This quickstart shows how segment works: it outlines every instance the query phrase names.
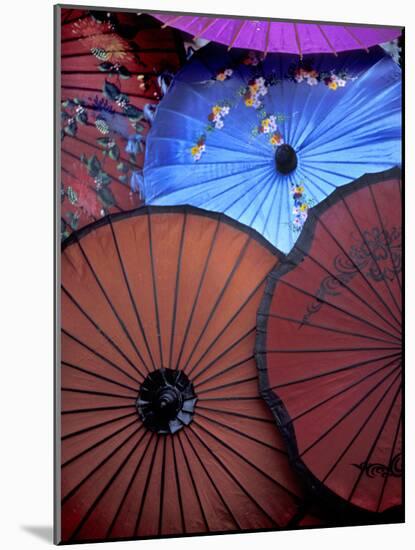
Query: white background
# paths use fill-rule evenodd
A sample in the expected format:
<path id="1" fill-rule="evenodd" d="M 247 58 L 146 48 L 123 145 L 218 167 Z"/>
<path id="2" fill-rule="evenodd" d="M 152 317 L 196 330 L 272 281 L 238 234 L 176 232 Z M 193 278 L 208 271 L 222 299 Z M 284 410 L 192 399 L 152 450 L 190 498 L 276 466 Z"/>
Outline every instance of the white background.
<path id="1" fill-rule="evenodd" d="M 24 1 L 3 0 L 0 10 L 0 152 L 0 324 L 0 423 L 0 546 L 5 549 L 30 549 L 50 545 L 52 528 L 53 414 L 53 255 L 53 4 L 52 0 Z M 133 8 L 144 12 L 145 8 L 225 13 L 337 21 L 406 25 L 407 42 L 406 87 L 407 152 L 406 195 L 407 225 L 407 296 L 406 440 L 407 524 L 401 525 L 275 533 L 119 543 L 103 548 L 131 548 L 139 545 L 147 550 L 158 548 L 167 550 L 221 548 L 231 545 L 242 550 L 257 544 L 263 548 L 318 549 L 380 549 L 415 548 L 415 491 L 414 426 L 415 410 L 413 288 L 412 282 L 414 261 L 413 249 L 415 185 L 413 157 L 415 153 L 413 136 L 415 83 L 414 37 L 415 19 L 409 1 L 317 0 L 270 1 L 266 0 L 243 3 L 239 0 L 174 0 L 134 1 L 122 0 L 97 2 L 85 0 L 85 4 Z M 85 550 L 103 545 L 83 545 Z"/>

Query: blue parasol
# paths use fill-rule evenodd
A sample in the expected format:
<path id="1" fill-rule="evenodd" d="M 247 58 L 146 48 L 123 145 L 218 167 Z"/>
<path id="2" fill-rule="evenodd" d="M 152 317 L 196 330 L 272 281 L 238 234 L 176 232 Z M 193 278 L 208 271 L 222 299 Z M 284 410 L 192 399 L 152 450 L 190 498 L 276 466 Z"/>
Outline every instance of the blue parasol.
<path id="1" fill-rule="evenodd" d="M 367 52 L 345 52 L 336 56 L 328 54 L 309 56 L 270 54 L 264 59 L 260 54 L 243 50 L 228 51 L 223 45 L 211 44 L 200 50 L 178 74 L 158 107 L 148 139 L 141 192 L 147 204 L 169 205 L 188 204 L 223 213 L 257 230 L 282 251 L 288 252 L 294 244 L 307 217 L 308 209 L 322 200 L 337 188 L 366 173 L 384 170 L 401 163 L 401 71 L 398 65 L 378 47 Z"/>

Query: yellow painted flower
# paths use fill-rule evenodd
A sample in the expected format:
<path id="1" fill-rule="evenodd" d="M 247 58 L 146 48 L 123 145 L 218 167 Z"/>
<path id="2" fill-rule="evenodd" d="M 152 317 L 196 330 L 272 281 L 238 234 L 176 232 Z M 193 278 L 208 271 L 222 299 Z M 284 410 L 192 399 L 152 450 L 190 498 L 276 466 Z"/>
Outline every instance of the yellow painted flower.
<path id="1" fill-rule="evenodd" d="M 192 156 L 193 156 L 197 155 L 199 151 L 199 147 L 198 146 L 194 146 L 191 148 L 191 152 Z"/>
<path id="2" fill-rule="evenodd" d="M 257 91 L 259 87 L 259 85 L 255 83 L 255 84 L 249 86 L 249 90 L 253 93 L 255 94 Z"/>
<path id="3" fill-rule="evenodd" d="M 216 76 L 216 80 L 221 81 L 227 80 L 226 79 L 226 75 L 224 73 L 220 73 Z"/>
<path id="4" fill-rule="evenodd" d="M 308 210 L 308 205 L 306 203 L 302 203 L 304 204 L 301 204 L 300 208 L 300 212 L 301 211 L 303 212 Z"/>
<path id="5" fill-rule="evenodd" d="M 272 145 L 276 145 L 280 144 L 282 139 L 280 134 L 273 134 L 269 140 Z"/>
<path id="6" fill-rule="evenodd" d="M 269 119 L 265 119 L 262 121 L 262 125 L 264 128 L 268 128 L 270 123 L 270 120 Z"/>
<path id="7" fill-rule="evenodd" d="M 338 86 L 336 82 L 335 81 L 331 81 L 328 85 L 329 88 L 333 90 L 336 90 Z"/>
<path id="8" fill-rule="evenodd" d="M 253 104 L 253 98 L 251 97 L 245 100 L 245 105 L 249 107 L 251 107 Z"/>
<path id="9" fill-rule="evenodd" d="M 303 194 L 304 192 L 304 186 L 297 186 L 296 188 L 296 192 Z"/>
<path id="10" fill-rule="evenodd" d="M 221 111 L 221 107 L 217 105 L 212 108 L 212 111 L 215 116 L 216 115 L 220 113 Z"/>

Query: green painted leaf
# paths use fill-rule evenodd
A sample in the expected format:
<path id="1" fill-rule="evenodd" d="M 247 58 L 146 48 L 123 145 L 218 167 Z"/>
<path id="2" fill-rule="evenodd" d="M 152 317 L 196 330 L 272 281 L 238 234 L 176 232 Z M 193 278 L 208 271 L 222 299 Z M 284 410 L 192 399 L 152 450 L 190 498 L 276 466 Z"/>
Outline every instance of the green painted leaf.
<path id="1" fill-rule="evenodd" d="M 76 120 L 82 124 L 86 124 L 88 120 L 87 113 L 86 109 L 76 114 Z"/>
<path id="2" fill-rule="evenodd" d="M 78 196 L 71 186 L 68 186 L 67 191 L 66 189 L 66 194 L 70 203 L 73 205 L 75 205 L 76 204 L 78 200 Z"/>
<path id="3" fill-rule="evenodd" d="M 110 148 L 109 153 L 110 158 L 114 160 L 118 160 L 120 156 L 120 151 L 118 145 L 115 144 L 114 146 Z"/>
<path id="4" fill-rule="evenodd" d="M 111 183 L 112 179 L 112 178 L 108 173 L 101 171 L 99 175 L 99 178 L 100 182 L 104 185 L 108 185 Z"/>
<path id="5" fill-rule="evenodd" d="M 78 227 L 79 219 L 79 215 L 75 213 L 71 212 L 68 212 L 67 215 L 68 220 L 70 227 L 74 230 L 76 230 Z"/>
<path id="6" fill-rule="evenodd" d="M 120 66 L 118 70 L 118 72 L 121 78 L 125 79 L 129 79 L 132 75 L 130 71 L 124 66 Z"/>
<path id="7" fill-rule="evenodd" d="M 117 170 L 123 173 L 127 173 L 129 169 L 128 165 L 124 162 L 121 162 L 117 164 Z"/>
<path id="8" fill-rule="evenodd" d="M 141 114 L 140 110 L 134 106 L 129 104 L 124 107 L 124 111 L 130 121 L 136 121 L 140 118 Z"/>
<path id="9" fill-rule="evenodd" d="M 112 138 L 106 137 L 100 137 L 96 139 L 97 143 L 97 144 L 103 147 L 107 147 L 108 145 L 112 140 Z"/>
<path id="10" fill-rule="evenodd" d="M 105 186 L 98 190 L 97 193 L 100 200 L 103 205 L 103 206 L 108 208 L 113 206 L 116 204 L 115 199 L 109 187 Z"/>
<path id="11" fill-rule="evenodd" d="M 93 155 L 92 157 L 88 159 L 87 164 L 88 172 L 90 176 L 95 177 L 98 175 L 101 169 L 101 165 L 100 162 L 96 156 L 97 155 Z"/>
<path id="12" fill-rule="evenodd" d="M 65 126 L 64 130 L 66 134 L 71 136 L 75 136 L 77 132 L 77 124 L 75 119 L 73 119 L 72 121 Z"/>
<path id="13" fill-rule="evenodd" d="M 103 92 L 106 97 L 111 100 L 114 101 L 118 98 L 120 94 L 120 90 L 119 89 L 115 84 L 111 83 L 112 82 L 105 81 L 103 89 Z"/>
<path id="14" fill-rule="evenodd" d="M 112 63 L 108 62 L 104 62 L 100 64 L 99 65 L 99 70 L 102 72 L 108 72 L 112 70 L 114 66 L 113 65 Z"/>
<path id="15" fill-rule="evenodd" d="M 120 181 L 125 184 L 128 180 L 128 176 L 125 174 L 121 175 L 120 174 L 119 179 Z"/>

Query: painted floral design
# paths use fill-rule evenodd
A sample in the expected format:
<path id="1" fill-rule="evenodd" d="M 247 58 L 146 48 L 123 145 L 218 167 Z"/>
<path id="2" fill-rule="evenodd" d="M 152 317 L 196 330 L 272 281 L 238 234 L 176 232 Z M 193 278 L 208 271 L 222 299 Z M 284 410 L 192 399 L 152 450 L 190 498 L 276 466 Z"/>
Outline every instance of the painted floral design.
<path id="1" fill-rule="evenodd" d="M 214 80 L 222 82 L 227 80 L 232 77 L 233 71 L 231 68 L 227 68 L 225 69 L 220 71 L 214 76 Z"/>
<path id="2" fill-rule="evenodd" d="M 247 87 L 241 89 L 241 95 L 243 96 L 244 102 L 247 107 L 251 107 L 255 109 L 259 109 L 263 107 L 262 101 L 265 96 L 268 92 L 268 84 L 265 79 L 265 78 L 261 76 L 250 80 Z"/>
<path id="3" fill-rule="evenodd" d="M 294 217 L 293 218 L 293 227 L 294 231 L 300 231 L 302 228 L 308 216 L 308 211 L 310 207 L 314 205 L 314 201 L 307 198 L 307 196 L 305 192 L 305 188 L 303 184 L 291 184 L 291 193 L 293 200 L 294 204 L 292 212 Z"/>
<path id="4" fill-rule="evenodd" d="M 119 36 L 114 30 L 113 24 L 108 21 L 99 21 L 92 16 L 76 21 L 72 26 L 72 32 L 82 43 L 85 47 L 89 49 L 94 56 L 101 61 L 106 62 L 119 63 L 129 61 L 133 59 L 128 42 Z"/>
<path id="5" fill-rule="evenodd" d="M 205 141 L 206 143 L 206 137 L 207 136 L 203 135 L 198 140 L 196 145 L 192 147 L 191 152 L 194 161 L 196 161 L 200 160 L 201 156 L 205 152 L 206 148 Z"/>
<path id="6" fill-rule="evenodd" d="M 249 51 L 247 55 L 242 59 L 242 64 L 250 66 L 256 66 L 263 61 L 264 56 L 259 52 L 253 51 Z"/>
<path id="7" fill-rule="evenodd" d="M 198 139 L 196 143 L 191 149 L 190 151 L 194 161 L 198 161 L 206 150 L 206 133 L 210 132 L 217 130 L 221 130 L 224 126 L 224 119 L 230 112 L 231 105 L 226 102 L 222 102 L 224 103 L 217 104 L 213 106 L 208 116 L 208 123 L 206 127 L 206 132 L 201 135 Z"/>
<path id="8" fill-rule="evenodd" d="M 212 107 L 211 113 L 209 114 L 208 119 L 213 127 L 211 129 L 221 129 L 224 127 L 224 123 L 223 119 L 229 114 L 230 110 L 230 106 L 227 104 L 217 104 Z"/>
<path id="9" fill-rule="evenodd" d="M 357 79 L 356 77 L 352 77 L 345 71 L 341 71 L 337 73 L 333 70 L 329 72 L 319 72 L 311 66 L 313 64 L 301 65 L 303 66 L 292 67 L 291 72 L 292 79 L 297 83 L 305 82 L 310 86 L 315 86 L 320 83 L 324 84 L 333 91 L 346 86 L 348 81 Z"/>
<path id="10" fill-rule="evenodd" d="M 262 135 L 266 135 L 270 144 L 275 147 L 276 147 L 284 143 L 283 135 L 282 134 L 278 127 L 278 122 L 284 119 L 284 115 L 280 114 L 274 115 L 276 114 L 269 115 L 264 110 L 259 113 L 260 117 L 260 124 L 253 129 L 252 134 L 255 137 Z"/>

